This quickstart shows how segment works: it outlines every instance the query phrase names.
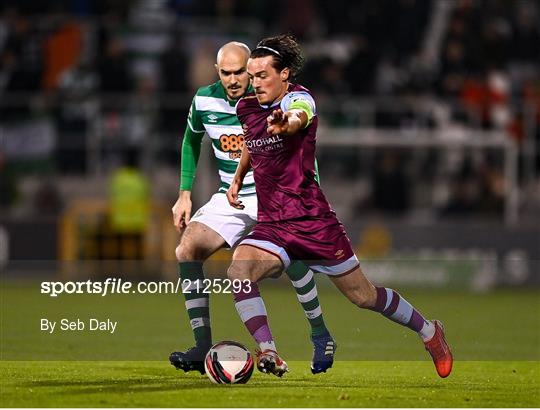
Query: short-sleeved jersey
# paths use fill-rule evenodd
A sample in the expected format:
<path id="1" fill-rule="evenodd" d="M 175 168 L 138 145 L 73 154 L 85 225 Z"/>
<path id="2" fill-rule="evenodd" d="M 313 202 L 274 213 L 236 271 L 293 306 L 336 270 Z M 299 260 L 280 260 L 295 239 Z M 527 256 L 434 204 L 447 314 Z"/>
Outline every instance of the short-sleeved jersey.
<path id="1" fill-rule="evenodd" d="M 237 115 L 243 127 L 245 143 L 250 156 L 257 190 L 258 206 L 258 221 L 263 222 L 277 221 L 322 215 L 332 211 L 316 180 L 315 159 L 315 147 L 317 123 L 315 104 L 309 91 L 303 87 L 295 84 L 290 84 L 287 93 L 281 101 L 271 106 L 261 106 L 253 92 L 240 99 L 237 105 Z M 267 118 L 273 110 L 280 107 L 284 112 L 298 98 L 311 104 L 314 114 L 310 124 L 293 136 L 271 135 L 267 133 Z"/>
<path id="2" fill-rule="evenodd" d="M 211 85 L 199 88 L 193 99 L 188 118 L 188 126 L 193 133 L 201 133 L 201 138 L 204 131 L 210 137 L 219 172 L 221 184 L 218 192 L 226 192 L 230 186 L 238 164 L 244 142 L 244 137 L 240 123 L 236 115 L 236 107 L 237 101 L 229 101 L 222 85 L 219 81 Z M 252 170 L 246 176 L 240 195 L 255 195 L 255 187 Z"/>

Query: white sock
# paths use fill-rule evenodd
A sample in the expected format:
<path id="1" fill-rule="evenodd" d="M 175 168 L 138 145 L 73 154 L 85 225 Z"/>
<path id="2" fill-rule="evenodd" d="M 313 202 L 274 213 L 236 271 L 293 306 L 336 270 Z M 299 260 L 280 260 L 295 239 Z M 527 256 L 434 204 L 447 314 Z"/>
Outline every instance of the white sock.
<path id="1" fill-rule="evenodd" d="M 274 341 L 265 341 L 267 342 L 263 342 L 259 343 L 260 350 L 263 352 L 268 349 L 270 350 L 277 351 L 276 348 Z"/>
<path id="2" fill-rule="evenodd" d="M 435 333 L 435 326 L 432 320 L 424 320 L 424 324 L 422 328 L 418 333 L 424 342 L 431 340 Z"/>

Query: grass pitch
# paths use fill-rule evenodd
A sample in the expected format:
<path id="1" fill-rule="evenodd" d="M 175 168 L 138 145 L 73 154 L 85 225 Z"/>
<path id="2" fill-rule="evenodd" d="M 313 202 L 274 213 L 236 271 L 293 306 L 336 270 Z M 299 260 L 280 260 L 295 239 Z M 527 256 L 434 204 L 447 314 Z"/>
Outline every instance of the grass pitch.
<path id="1" fill-rule="evenodd" d="M 273 407 L 538 407 L 540 403 L 539 393 L 540 373 L 538 363 L 526 362 L 457 362 L 452 375 L 446 380 L 438 379 L 430 362 L 339 362 L 326 374 L 311 376 L 308 362 L 290 362 L 291 372 L 281 379 L 256 372 L 246 385 L 214 385 L 203 375 L 178 372 L 164 362 L 2 362 L 2 407 Z"/>
<path id="2" fill-rule="evenodd" d="M 444 322 L 456 359 L 453 372 L 448 379 L 440 379 L 416 335 L 374 313 L 355 309 L 332 287 L 322 285 L 318 288 L 326 320 L 338 343 L 337 362 L 327 374 L 312 376 L 308 368 L 311 351 L 307 325 L 290 286 L 274 286 L 270 283 L 261 285 L 276 341 L 291 370 L 283 379 L 255 372 L 248 384 L 230 386 L 214 385 L 204 376 L 174 370 L 167 362 L 169 352 L 192 345 L 192 338 L 180 295 L 131 295 L 103 297 L 95 295 L 62 295 L 54 299 L 39 293 L 39 283 L 16 284 L 2 283 L 1 302 L 2 322 L 1 329 L 0 404 L 4 407 L 408 407 L 540 407 L 540 299 L 537 291 L 498 291 L 481 295 L 459 292 L 402 291 L 403 295 L 423 312 Z M 230 295 L 212 295 L 211 303 L 214 340 L 233 339 L 254 347 L 250 337 L 237 317 Z M 115 334 L 67 331 L 48 334 L 39 330 L 40 319 L 85 318 L 110 318 L 119 322 Z"/>

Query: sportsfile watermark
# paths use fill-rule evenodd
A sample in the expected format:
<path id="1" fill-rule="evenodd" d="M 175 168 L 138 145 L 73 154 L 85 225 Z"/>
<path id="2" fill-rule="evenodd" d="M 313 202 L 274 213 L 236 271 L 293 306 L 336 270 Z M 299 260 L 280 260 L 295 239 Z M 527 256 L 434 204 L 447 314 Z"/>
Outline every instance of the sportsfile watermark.
<path id="1" fill-rule="evenodd" d="M 246 282 L 226 277 L 231 261 L 207 261 L 203 270 L 205 277 L 197 281 L 178 278 L 178 262 L 161 261 L 152 264 L 139 261 L 82 261 L 62 263 L 55 261 L 21 261 L 9 264 L 0 277 L 2 329 L 0 354 L 4 360 L 91 360 L 166 361 L 172 351 L 184 351 L 194 344 L 194 334 L 209 322 L 213 341 L 230 340 L 240 342 L 253 351 L 258 347 L 243 321 L 262 310 L 234 294 Z M 508 265 L 485 258 L 411 258 L 361 261 L 362 268 L 373 283 L 396 291 L 400 296 L 398 303 L 389 302 L 387 307 L 409 309 L 401 300 L 406 301 L 427 319 L 439 319 L 444 325 L 447 340 L 460 361 L 501 361 L 540 360 L 538 328 L 540 321 L 532 308 L 538 302 L 538 291 L 533 282 L 524 282 L 535 270 L 525 271 L 515 258 L 508 266 L 516 269 L 506 284 L 519 284 L 519 288 L 493 287 L 493 281 L 503 277 L 500 270 Z M 289 362 L 304 361 L 308 369 L 313 354 L 312 326 L 326 326 L 338 346 L 336 361 L 431 360 L 415 331 L 378 312 L 360 308 L 350 301 L 325 274 L 312 273 L 292 280 L 285 271 L 279 278 L 258 281 L 258 290 L 252 286 L 253 296 L 260 295 L 270 330 L 283 359 Z M 519 341 L 515 336 L 515 317 L 529 324 L 520 330 Z M 534 267 L 539 267 L 539 261 L 534 260 Z"/>
<path id="2" fill-rule="evenodd" d="M 108 295 L 137 294 L 160 294 L 191 293 L 204 294 L 219 293 L 228 294 L 237 293 L 241 291 L 247 292 L 251 292 L 251 281 L 245 280 L 222 278 L 217 278 L 197 280 L 181 279 L 174 281 L 162 281 L 134 282 L 118 278 L 108 278 L 103 281 L 85 280 L 87 281 L 42 281 L 40 287 L 40 293 L 54 297 L 64 294 L 96 294 L 104 297 Z"/>

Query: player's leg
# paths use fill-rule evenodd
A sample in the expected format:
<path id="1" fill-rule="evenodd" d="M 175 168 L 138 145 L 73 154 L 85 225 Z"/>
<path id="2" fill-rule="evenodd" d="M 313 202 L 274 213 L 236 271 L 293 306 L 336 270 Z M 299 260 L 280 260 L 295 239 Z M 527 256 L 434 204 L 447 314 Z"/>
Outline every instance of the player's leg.
<path id="1" fill-rule="evenodd" d="M 274 374 L 280 377 L 288 370 L 286 363 L 279 357 L 269 325 L 265 305 L 258 288 L 257 282 L 264 278 L 279 275 L 285 266 L 279 257 L 262 249 L 249 245 L 241 245 L 236 248 L 233 256 L 233 260 L 228 270 L 228 278 L 234 281 L 241 281 L 243 287 L 234 292 L 235 306 L 240 317 L 247 329 L 259 346 L 260 350 L 257 354 L 257 366 L 260 371 Z"/>
<path id="2" fill-rule="evenodd" d="M 363 273 L 360 267 L 358 267 L 348 274 L 336 277 L 331 277 L 332 281 L 347 298 L 356 305 L 362 308 L 366 308 L 380 313 L 391 320 L 410 328 L 419 334 L 423 340 L 429 340 L 434 334 L 434 325 L 429 321 L 424 319 L 420 312 L 396 292 L 392 289 L 376 287 L 369 281 Z"/>
<path id="3" fill-rule="evenodd" d="M 359 266 L 350 273 L 340 276 L 331 276 L 331 279 L 338 289 L 352 302 L 362 308 L 366 308 L 378 312 L 393 321 L 409 328 L 417 333 L 422 339 L 435 364 L 438 374 L 442 377 L 448 376 L 451 371 L 453 359 L 449 348 L 444 338 L 444 332 L 441 324 L 437 321 L 426 320 L 419 311 L 393 289 L 373 286 L 363 273 Z"/>
<path id="4" fill-rule="evenodd" d="M 176 255 L 178 262 L 180 276 L 183 284 L 191 284 L 191 289 L 189 291 L 184 290 L 186 308 L 193 332 L 196 344 L 201 346 L 208 347 L 212 345 L 209 311 L 209 294 L 201 292 L 202 287 L 196 285 L 201 283 L 204 278 L 203 267 L 204 261 L 219 249 L 225 245 L 224 239 L 216 232 L 207 226 L 199 222 L 193 221 L 188 224 L 183 235 L 180 243 L 176 250 Z"/>
<path id="5" fill-rule="evenodd" d="M 199 285 L 204 278 L 203 264 L 206 259 L 219 249 L 225 245 L 224 239 L 216 232 L 204 224 L 192 220 L 186 228 L 183 234 L 179 245 L 176 249 L 180 278 L 186 286 L 183 290 L 186 308 L 195 341 L 195 346 L 185 352 L 173 352 L 170 356 L 170 362 L 177 368 L 185 371 L 197 370 L 204 374 L 203 359 L 212 344 L 209 308 L 209 294 L 202 292 L 203 287 Z"/>
<path id="6" fill-rule="evenodd" d="M 321 307 L 319 301 L 317 288 L 313 273 L 302 261 L 295 261 L 286 269 L 286 273 L 290 280 L 297 294 L 297 297 L 304 311 L 306 317 L 311 327 L 311 333 L 310 337 L 314 347 L 311 369 L 313 374 L 324 372 L 332 367 L 336 348 L 336 344 L 325 324 Z"/>
<path id="7" fill-rule="evenodd" d="M 256 214 L 256 196 L 244 198 L 246 210 L 237 210 L 229 206 L 225 193 L 215 193 L 206 204 L 195 213 L 183 234 L 180 244 L 176 251 L 176 255 L 179 262 L 179 273 L 183 282 L 191 285 L 190 289 L 184 289 L 186 307 L 196 343 L 195 347 L 186 352 L 176 352 L 171 355 L 171 361 L 176 367 L 192 369 L 193 363 L 197 366 L 197 370 L 204 371 L 202 360 L 212 343 L 209 312 L 209 294 L 202 292 L 203 288 L 197 285 L 196 280 L 204 280 L 203 265 L 204 261 L 217 250 L 225 246 L 232 247 L 247 233 L 255 223 L 253 214 Z M 201 360 L 190 360 L 202 356 Z"/>
<path id="8" fill-rule="evenodd" d="M 252 336 L 257 343 L 262 351 L 269 349 L 276 351 L 275 344 L 269 327 L 267 314 L 264 302 L 260 294 L 257 282 L 263 278 L 272 276 L 280 273 L 283 269 L 283 265 L 280 259 L 276 256 L 255 247 L 241 244 L 236 249 L 233 255 L 233 260 L 228 270 L 228 279 L 235 281 L 240 281 L 243 286 L 234 293 L 235 305 L 241 319 Z"/>
<path id="9" fill-rule="evenodd" d="M 445 377 L 450 373 L 452 365 L 452 356 L 444 337 L 443 331 L 439 322 L 426 320 L 418 310 L 396 292 L 391 289 L 376 287 L 366 278 L 362 271 L 343 227 L 334 214 L 330 214 L 315 220 L 316 225 L 314 227 L 304 224 L 301 230 L 312 234 L 302 236 L 302 246 L 322 260 L 318 263 L 310 264 L 310 269 L 327 274 L 338 288 L 348 299 L 359 307 L 377 311 L 393 321 L 408 327 L 418 333 L 433 358 L 437 371 L 441 377 Z M 336 261 L 336 255 L 340 256 Z"/>
<path id="10" fill-rule="evenodd" d="M 311 336 L 314 337 L 330 334 L 324 321 L 323 315 L 318 296 L 318 292 L 313 273 L 302 261 L 295 261 L 285 271 L 291 282 L 295 290 L 298 299 L 304 311 L 311 328 Z"/>
<path id="11" fill-rule="evenodd" d="M 311 328 L 311 337 L 314 347 L 313 359 L 311 368 L 313 373 L 317 373 L 324 372 L 332 366 L 335 349 L 335 342 L 331 336 L 325 324 L 322 311 L 319 303 L 318 294 L 312 271 L 303 263 L 299 261 L 291 264 L 286 271 L 287 274 L 292 283 L 297 295 L 299 301 L 304 310 L 307 319 Z M 243 219 L 246 227 L 246 231 L 251 229 L 255 224 L 257 216 L 257 207 L 256 196 L 251 197 L 243 197 L 242 199 L 245 206 L 244 212 L 247 218 Z"/>

